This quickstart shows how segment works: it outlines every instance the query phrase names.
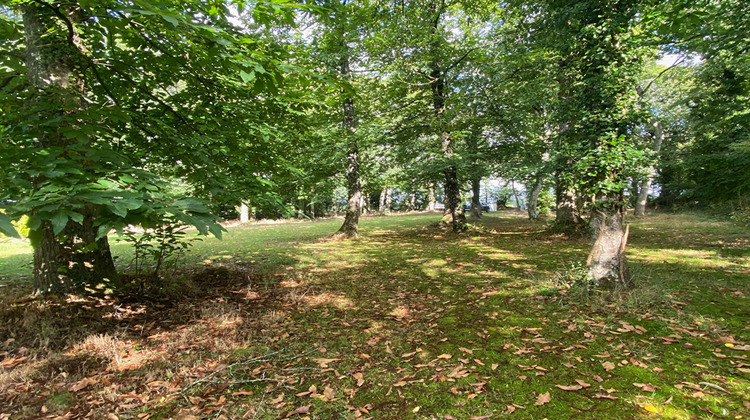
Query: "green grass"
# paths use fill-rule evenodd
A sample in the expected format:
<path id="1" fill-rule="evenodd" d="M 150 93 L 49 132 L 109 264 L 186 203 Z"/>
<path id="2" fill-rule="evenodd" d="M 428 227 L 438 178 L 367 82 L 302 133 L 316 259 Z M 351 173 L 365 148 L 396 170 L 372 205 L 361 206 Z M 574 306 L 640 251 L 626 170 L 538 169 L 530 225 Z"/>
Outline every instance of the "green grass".
<path id="1" fill-rule="evenodd" d="M 546 234 L 543 223 L 525 220 L 521 214 L 508 212 L 488 214 L 469 232 L 456 234 L 434 227 L 438 214 L 363 218 L 361 241 L 325 240 L 339 226 L 339 220 L 230 227 L 223 242 L 208 238 L 194 246 L 185 264 L 251 268 L 254 274 L 273 275 L 267 283 L 254 276 L 249 283 L 188 304 L 174 303 L 170 313 L 183 312 L 179 321 L 151 327 L 147 320 L 128 321 L 126 330 L 140 326 L 140 333 L 118 333 L 133 357 L 142 353 L 144 360 L 133 370 L 102 369 L 88 375 L 128 383 L 114 393 L 151 395 L 151 406 L 136 404 L 131 413 L 152 413 L 154 418 L 185 415 L 198 410 L 201 416 L 238 416 L 260 409 L 256 418 L 275 419 L 307 404 L 310 418 L 484 418 L 504 418 L 511 409 L 517 418 L 677 418 L 748 418 L 750 394 L 748 351 L 735 349 L 750 344 L 750 230 L 696 215 L 656 215 L 633 222 L 628 257 L 638 288 L 630 294 L 587 293 L 569 283 L 578 277 L 589 246 L 587 239 L 573 240 Z M 27 248 L 6 243 L 0 250 L 0 276 L 17 286 L 30 259 Z M 146 384 L 161 379 L 177 390 L 213 372 L 218 384 L 197 386 L 184 393 L 192 402 L 152 391 Z M 297 358 L 249 363 L 222 372 L 217 366 L 250 360 L 272 349 Z M 61 352 L 101 354 L 73 340 Z M 130 254 L 123 244 L 112 246 L 123 267 Z M 571 392 L 555 387 L 580 383 L 591 385 Z M 538 397 L 549 392 L 550 402 L 535 406 Z M 55 385 L 39 382 L 30 386 L 42 390 Z M 105 387 L 97 383 L 86 390 L 102 392 Z"/>

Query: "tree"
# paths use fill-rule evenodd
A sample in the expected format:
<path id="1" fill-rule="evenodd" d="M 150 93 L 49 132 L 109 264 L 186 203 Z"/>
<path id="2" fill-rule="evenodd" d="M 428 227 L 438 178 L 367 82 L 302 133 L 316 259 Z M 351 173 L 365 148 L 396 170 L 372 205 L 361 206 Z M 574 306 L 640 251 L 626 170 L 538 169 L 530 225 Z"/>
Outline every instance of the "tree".
<path id="1" fill-rule="evenodd" d="M 0 179 L 3 194 L 1 201 L 11 215 L 29 214 L 30 237 L 34 250 L 34 285 L 38 292 L 63 292 L 86 285 L 117 282 L 106 236 L 110 229 L 132 224 L 159 224 L 171 219 L 198 227 L 199 232 L 220 235 L 221 228 L 202 201 L 168 194 L 163 181 L 153 173 L 186 175 L 205 196 L 218 194 L 217 186 L 231 176 L 248 175 L 248 167 L 263 161 L 256 153 L 258 144 L 248 147 L 247 138 L 265 130 L 257 108 L 277 105 L 270 101 L 248 102 L 247 96 L 277 93 L 283 72 L 272 48 L 250 35 L 243 34 L 229 23 L 230 8 L 198 1 L 153 3 L 143 0 L 136 5 L 123 1 L 15 1 L 2 13 L 2 29 L 11 41 L 3 45 L 0 148 L 3 169 Z M 282 19 L 288 8 L 259 3 L 252 11 L 255 20 L 262 23 Z M 234 150 L 238 159 L 226 165 L 224 152 Z M 236 2 L 236 11 L 244 12 L 244 2 Z M 216 70 L 223 76 L 215 79 Z"/>
<path id="2" fill-rule="evenodd" d="M 571 83 L 561 99 L 559 118 L 566 126 L 560 137 L 576 160 L 571 171 L 578 190 L 592 199 L 590 224 L 593 232 L 592 247 L 586 264 L 591 278 L 599 286 L 605 288 L 630 288 L 633 284 L 629 274 L 625 258 L 628 230 L 623 220 L 625 206 L 624 199 L 628 171 L 633 162 L 638 162 L 638 154 L 632 134 L 634 125 L 639 119 L 636 109 L 636 76 L 646 50 L 638 37 L 639 14 L 644 12 L 643 5 L 637 1 L 621 1 L 595 0 L 579 2 L 572 6 L 567 2 L 547 1 L 550 14 L 547 22 L 555 28 L 558 38 L 551 43 L 567 73 L 566 77 Z"/>

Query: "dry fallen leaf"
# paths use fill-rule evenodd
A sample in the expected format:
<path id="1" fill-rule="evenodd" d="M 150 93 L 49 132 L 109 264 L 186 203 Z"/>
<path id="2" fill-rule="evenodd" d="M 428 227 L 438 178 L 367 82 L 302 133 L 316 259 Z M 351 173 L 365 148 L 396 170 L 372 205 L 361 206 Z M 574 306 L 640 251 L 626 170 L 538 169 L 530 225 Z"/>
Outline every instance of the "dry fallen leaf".
<path id="1" fill-rule="evenodd" d="M 611 395 L 603 394 L 597 394 L 593 396 L 592 397 L 592 398 L 599 399 L 618 400 L 619 398 L 619 397 Z"/>
<path id="2" fill-rule="evenodd" d="M 551 396 L 549 392 L 547 392 L 543 394 L 539 394 L 535 403 L 536 406 L 540 406 L 550 402 L 551 400 Z"/>
<path id="3" fill-rule="evenodd" d="M 554 385 L 558 388 L 567 391 L 577 391 L 583 388 L 583 386 L 579 385 Z"/>
<path id="4" fill-rule="evenodd" d="M 578 379 L 574 380 L 583 388 L 587 388 L 591 387 L 591 384 L 585 382 L 585 381 Z"/>
<path id="5" fill-rule="evenodd" d="M 656 389 L 657 388 L 653 385 L 649 383 L 647 384 L 637 383 L 633 383 L 633 385 L 641 389 L 642 391 L 647 392 L 654 392 Z"/>
<path id="6" fill-rule="evenodd" d="M 437 359 L 449 359 L 453 357 L 452 355 L 448 354 L 442 354 L 438 356 L 437 355 Z"/>
<path id="7" fill-rule="evenodd" d="M 335 390 L 327 385 L 326 384 L 323 394 L 327 401 L 331 401 L 335 399 L 336 394 Z"/>
<path id="8" fill-rule="evenodd" d="M 358 373 L 354 373 L 353 376 L 357 381 L 357 386 L 359 387 L 363 385 L 364 383 L 363 374 L 360 372 L 356 372 Z"/>
<path id="9" fill-rule="evenodd" d="M 750 351 L 750 345 L 735 345 L 730 347 L 733 350 L 746 351 Z"/>
<path id="10" fill-rule="evenodd" d="M 337 361 L 341 359 L 336 359 L 316 358 L 311 359 L 316 362 L 322 368 L 328 368 L 329 364 Z"/>
<path id="11" fill-rule="evenodd" d="M 615 367 L 615 365 L 611 362 L 607 361 L 602 363 L 602 367 L 607 371 L 613 370 Z"/>
<path id="12" fill-rule="evenodd" d="M 18 358 L 13 358 L 5 359 L 2 361 L 0 361 L 0 365 L 4 368 L 9 369 L 14 367 L 25 362 L 27 359 L 27 357 L 22 357 Z"/>
<path id="13" fill-rule="evenodd" d="M 298 408 L 286 414 L 285 418 L 288 418 L 294 415 L 301 414 L 309 414 L 309 412 L 311 405 L 307 405 Z"/>

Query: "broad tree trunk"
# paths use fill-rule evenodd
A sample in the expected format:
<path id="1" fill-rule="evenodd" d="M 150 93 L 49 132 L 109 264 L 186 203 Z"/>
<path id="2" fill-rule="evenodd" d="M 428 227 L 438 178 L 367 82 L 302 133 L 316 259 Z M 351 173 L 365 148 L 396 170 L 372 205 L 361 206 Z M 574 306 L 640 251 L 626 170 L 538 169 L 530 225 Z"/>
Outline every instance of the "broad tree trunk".
<path id="1" fill-rule="evenodd" d="M 655 164 L 653 163 L 649 166 L 646 178 L 643 180 L 635 206 L 634 215 L 640 217 L 645 216 L 645 212 L 648 198 L 648 194 L 652 184 L 656 171 Z M 660 122 L 652 118 L 650 121 L 654 129 L 654 138 L 653 151 L 658 157 L 664 137 L 664 132 Z"/>
<path id="2" fill-rule="evenodd" d="M 435 183 L 434 182 L 430 182 L 428 192 L 428 201 L 426 210 L 429 211 L 434 211 L 436 207 L 435 185 Z"/>
<path id="3" fill-rule="evenodd" d="M 481 181 L 479 177 L 475 177 L 472 181 L 472 195 L 471 212 L 471 216 L 475 218 L 481 218 L 482 210 L 480 200 L 480 185 Z"/>
<path id="4" fill-rule="evenodd" d="M 97 229 L 94 223 L 98 212 L 97 207 L 92 205 L 85 208 L 82 223 L 70 221 L 59 237 L 55 236 L 51 226 L 48 222 L 43 222 L 40 228 L 30 234 L 34 241 L 34 256 L 33 261 L 34 287 L 37 293 L 62 293 L 87 285 L 96 285 L 100 283 L 118 284 L 119 280 L 110 251 L 107 236 L 97 239 Z M 27 77 L 30 83 L 46 95 L 67 105 L 60 109 L 74 110 L 80 107 L 85 94 L 81 71 L 75 64 L 79 51 L 77 46 L 79 41 L 76 31 L 62 35 L 53 35 L 53 30 L 59 23 L 54 11 L 43 5 L 30 2 L 21 6 L 25 36 Z M 74 2 L 56 9 L 73 28 L 81 21 L 82 15 Z M 43 148 L 53 147 L 68 148 L 69 141 L 57 133 L 50 133 L 39 138 L 39 146 Z M 45 180 L 39 177 L 35 183 L 42 184 Z"/>
<path id="5" fill-rule="evenodd" d="M 52 228 L 47 222 L 43 222 L 38 231 L 30 233 L 32 237 L 35 237 L 37 243 L 31 242 L 34 246 L 33 259 L 33 273 L 34 279 L 33 281 L 35 292 L 45 294 L 62 294 L 73 290 L 73 282 L 71 278 L 67 273 L 68 260 L 69 255 L 66 249 L 57 239 L 54 235 Z"/>
<path id="6" fill-rule="evenodd" d="M 538 199 L 542 189 L 544 182 L 544 175 L 541 173 L 537 173 L 533 186 L 529 189 L 527 189 L 527 208 L 529 219 L 534 220 L 539 220 L 538 205 Z"/>
<path id="7" fill-rule="evenodd" d="M 391 213 L 392 200 L 392 196 L 393 188 L 387 187 L 386 189 L 385 200 L 385 204 L 384 202 L 385 207 L 384 212 L 385 214 L 390 215 Z"/>
<path id="8" fill-rule="evenodd" d="M 610 202 L 594 211 L 591 220 L 591 225 L 593 233 L 591 250 L 586 264 L 590 278 L 594 281 L 598 287 L 612 290 L 619 289 L 631 289 L 633 285 L 627 265 L 625 256 L 629 227 L 623 224 L 624 209 L 621 203 L 615 205 Z"/>

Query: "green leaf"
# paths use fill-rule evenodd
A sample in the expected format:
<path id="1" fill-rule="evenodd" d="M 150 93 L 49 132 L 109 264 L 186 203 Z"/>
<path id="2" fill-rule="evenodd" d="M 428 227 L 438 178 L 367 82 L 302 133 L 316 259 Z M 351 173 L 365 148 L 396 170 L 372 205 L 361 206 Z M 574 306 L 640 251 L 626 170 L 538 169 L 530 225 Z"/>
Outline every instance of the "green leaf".
<path id="1" fill-rule="evenodd" d="M 53 231 L 54 235 L 58 235 L 65 228 L 67 224 L 69 219 L 68 215 L 61 211 L 56 213 L 51 219 Z"/>
<path id="2" fill-rule="evenodd" d="M 196 198 L 189 197 L 176 201 L 173 206 L 180 208 L 181 210 L 198 213 L 210 213 L 210 211 L 206 205 L 204 201 Z"/>
<path id="3" fill-rule="evenodd" d="M 0 233 L 7 236 L 18 238 L 20 238 L 20 236 L 12 224 L 10 217 L 3 213 L 0 213 Z"/>
<path id="4" fill-rule="evenodd" d="M 175 17 L 163 14 L 161 14 L 161 17 L 166 21 L 176 27 L 179 25 L 179 21 Z"/>
<path id="5" fill-rule="evenodd" d="M 243 70 L 241 71 L 240 72 L 240 77 L 242 78 L 243 82 L 248 83 L 254 80 L 255 78 L 255 73 L 251 71 L 250 73 L 247 72 Z"/>

